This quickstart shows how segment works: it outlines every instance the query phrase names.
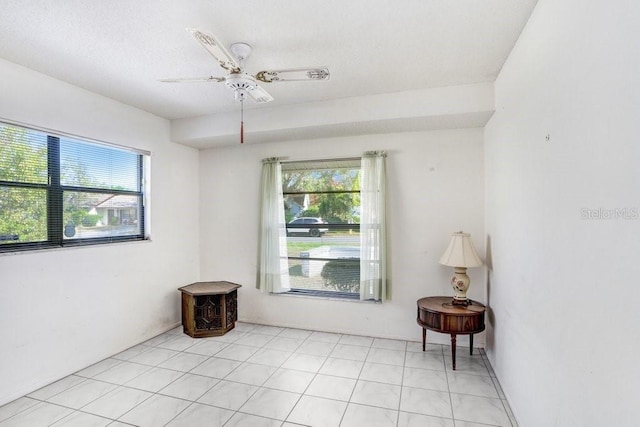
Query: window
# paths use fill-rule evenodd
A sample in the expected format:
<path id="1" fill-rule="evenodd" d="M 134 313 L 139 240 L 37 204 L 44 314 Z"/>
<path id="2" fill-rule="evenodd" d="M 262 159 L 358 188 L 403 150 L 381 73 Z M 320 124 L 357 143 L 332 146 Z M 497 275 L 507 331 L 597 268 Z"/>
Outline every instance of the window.
<path id="1" fill-rule="evenodd" d="M 144 212 L 144 164 L 146 156 L 142 153 L 12 125 L 0 122 L 0 251 L 9 251 L 145 239 Z"/>
<path id="2" fill-rule="evenodd" d="M 282 187 L 287 239 L 287 251 L 290 293 L 320 294 L 359 299 L 360 291 L 360 181 L 361 158 L 337 160 L 282 163 Z"/>
<path id="3" fill-rule="evenodd" d="M 382 301 L 391 297 L 390 288 L 387 280 L 386 229 L 386 156 L 384 152 L 364 152 L 362 159 L 352 159 L 282 163 L 278 157 L 263 159 L 262 163 L 260 224 L 259 229 L 259 255 L 257 288 L 266 293 L 299 293 L 338 296 L 369 301 Z"/>

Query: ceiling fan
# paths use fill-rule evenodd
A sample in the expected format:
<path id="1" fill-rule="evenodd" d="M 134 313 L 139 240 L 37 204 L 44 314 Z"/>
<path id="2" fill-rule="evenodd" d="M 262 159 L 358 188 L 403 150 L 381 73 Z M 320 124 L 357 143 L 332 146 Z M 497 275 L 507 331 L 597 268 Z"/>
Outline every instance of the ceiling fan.
<path id="1" fill-rule="evenodd" d="M 293 81 L 310 81 L 329 80 L 330 74 L 327 67 L 318 67 L 260 71 L 253 75 L 246 73 L 242 66 L 243 61 L 249 57 L 252 49 L 249 44 L 240 42 L 231 44 L 230 49 L 235 57 L 231 55 L 219 41 L 212 35 L 197 29 L 187 29 L 195 38 L 216 60 L 221 67 L 228 71 L 228 75 L 222 77 L 212 76 L 200 78 L 182 78 L 164 79 L 160 82 L 175 83 L 224 82 L 226 86 L 234 91 L 235 99 L 241 103 L 241 143 L 243 143 L 243 104 L 247 96 L 257 103 L 266 103 L 272 101 L 273 97 L 256 82 L 271 83 Z"/>

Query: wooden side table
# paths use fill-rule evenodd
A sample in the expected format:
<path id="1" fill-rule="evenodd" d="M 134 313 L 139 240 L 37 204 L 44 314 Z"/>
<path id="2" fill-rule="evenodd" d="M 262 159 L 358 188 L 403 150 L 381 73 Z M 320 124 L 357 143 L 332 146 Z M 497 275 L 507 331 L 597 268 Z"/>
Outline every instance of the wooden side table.
<path id="1" fill-rule="evenodd" d="M 471 301 L 471 305 L 466 306 L 454 305 L 451 303 L 452 297 L 427 297 L 417 300 L 417 322 L 422 328 L 422 348 L 425 352 L 426 334 L 427 329 L 442 333 L 450 333 L 451 339 L 453 370 L 456 370 L 456 335 L 461 334 L 470 335 L 470 354 L 473 355 L 473 334 L 481 332 L 485 329 L 484 314 L 486 309 L 484 305 L 475 301 Z"/>
<path id="2" fill-rule="evenodd" d="M 182 323 L 184 332 L 194 338 L 220 336 L 233 329 L 237 320 L 237 289 L 242 285 L 224 281 L 215 282 L 198 282 L 179 288 L 182 293 Z"/>

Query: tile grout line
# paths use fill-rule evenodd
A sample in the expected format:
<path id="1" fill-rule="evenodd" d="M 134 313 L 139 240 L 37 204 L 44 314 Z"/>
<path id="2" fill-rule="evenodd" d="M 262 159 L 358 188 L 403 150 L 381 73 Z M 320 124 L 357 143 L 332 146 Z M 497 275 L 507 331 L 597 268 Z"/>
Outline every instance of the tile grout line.
<path id="1" fill-rule="evenodd" d="M 452 419 L 454 425 L 455 427 L 456 421 L 455 413 L 454 411 L 451 393 L 451 388 L 449 382 L 449 374 L 447 368 L 447 357 L 445 354 L 444 346 L 441 346 L 442 355 L 444 364 L 444 369 L 447 386 L 449 400 Z"/>
<path id="2" fill-rule="evenodd" d="M 189 372 L 194 369 L 203 364 L 213 356 L 209 356 L 197 365 L 192 367 L 190 371 L 180 371 L 182 375 L 178 377 L 154 393 L 149 399 L 154 396 L 171 397 L 169 398 L 184 400 L 189 402 L 189 404 L 168 421 L 165 425 L 170 423 L 177 418 L 189 408 L 197 403 L 198 399 L 208 392 L 219 383 L 219 381 L 215 384 L 210 387 L 198 397 L 192 400 L 183 399 L 173 396 L 168 396 L 160 393 L 164 388 L 168 387 L 173 384 L 181 378 L 185 377 Z M 194 354 L 185 352 L 185 350 L 191 347 L 196 344 L 193 345 L 181 350 L 175 355 L 166 360 L 169 360 L 177 356 L 182 353 L 183 354 Z M 125 412 L 120 418 L 126 414 Z M 191 375 L 197 375 L 196 373 Z M 131 409 L 132 411 L 135 407 Z"/>
<path id="3" fill-rule="evenodd" d="M 193 400 L 183 399 L 178 397 L 172 396 L 168 396 L 160 393 L 161 390 L 167 387 L 175 382 L 179 379 L 183 377 L 192 370 L 204 363 L 208 360 L 214 356 L 209 356 L 204 360 L 197 365 L 191 368 L 191 370 L 186 372 L 184 371 L 171 370 L 177 372 L 182 372 L 182 375 L 178 377 L 174 380 L 167 384 L 159 390 L 152 392 L 148 390 L 140 389 L 135 387 L 127 386 L 126 384 L 143 375 L 151 370 L 155 368 L 164 369 L 168 368 L 159 368 L 159 364 L 161 364 L 177 356 L 181 353 L 189 353 L 184 351 L 185 350 L 198 343 L 194 343 L 193 345 L 188 347 L 183 350 L 175 350 L 167 349 L 162 347 L 154 346 L 149 346 L 152 348 L 169 350 L 177 353 L 156 365 L 148 365 L 134 361 L 126 360 L 124 361 L 136 364 L 145 366 L 149 366 L 150 368 L 136 376 L 132 378 L 124 384 L 119 384 L 111 383 L 107 381 L 97 380 L 93 379 L 96 381 L 100 381 L 119 386 L 117 388 L 99 397 L 98 399 L 109 394 L 116 391 L 119 387 L 124 387 L 145 392 L 151 393 L 151 395 L 137 404 L 124 413 L 118 417 L 113 421 L 124 422 L 118 420 L 155 396 L 167 397 L 184 401 L 189 402 L 189 404 L 181 411 L 168 421 L 169 422 L 177 417 L 182 413 L 188 408 L 198 401 L 197 399 Z M 169 341 L 176 340 L 181 336 L 176 336 L 176 337 L 165 340 L 159 342 L 158 345 L 160 345 Z M 202 394 L 203 395 L 216 385 L 215 384 Z M 148 349 L 139 354 L 144 354 L 152 349 Z M 89 404 L 88 402 L 83 408 Z M 98 416 L 100 416 L 96 414 L 90 414 Z M 194 354 L 193 352 L 188 354 Z M 222 348 L 226 348 L 226 346 Z M 108 370 L 112 368 L 106 369 Z"/>
<path id="4" fill-rule="evenodd" d="M 255 389 L 242 405 L 240 405 L 237 409 L 233 410 L 233 413 L 225 423 L 223 423 L 223 426 L 230 422 L 231 419 L 237 415 L 235 414 L 242 413 L 240 411 L 243 406 L 260 390 L 260 387 L 256 387 L 256 391 Z M 238 366 L 225 375 L 224 378 L 220 379 L 220 381 L 224 381 L 231 382 L 225 379 L 246 362 L 241 362 Z M 215 357 L 215 354 L 219 353 L 219 351 L 221 351 L 225 348 L 221 349 L 213 355 L 208 359 Z M 272 340 L 270 340 L 266 342 L 270 342 Z M 212 387 L 212 388 L 216 386 L 217 384 Z M 241 383 L 239 384 L 243 384 L 245 383 Z M 236 342 L 237 340 L 233 341 Z M 264 347 L 259 347 L 262 348 Z"/>
<path id="5" fill-rule="evenodd" d="M 265 417 L 240 411 L 245 404 L 257 393 L 262 389 L 277 390 L 279 389 L 271 389 L 268 387 L 264 387 L 265 383 L 279 371 L 284 364 L 296 354 L 296 350 L 308 339 L 306 337 L 294 350 L 289 352 L 291 353 L 279 366 L 275 367 L 275 371 L 263 382 L 258 386 L 256 386 L 256 390 L 249 397 L 234 413 L 234 415 L 238 413 L 250 415 L 268 419 L 272 419 L 274 418 Z M 302 394 L 300 396 L 285 418 L 285 420 L 276 420 L 285 423 L 287 418 L 294 409 L 297 404 L 301 398 Z M 273 339 L 264 343 L 259 349 L 264 349 L 267 344 L 273 340 Z M 280 336 L 280 334 L 286 330 L 285 328 L 274 336 L 274 338 Z M 251 363 L 244 360 L 236 369 L 240 367 L 243 363 Z M 226 425 L 231 419 L 233 416 L 228 419 L 224 425 Z M 260 365 L 262 366 L 273 367 L 270 365 Z M 273 349 L 273 350 L 284 351 L 286 350 Z M 232 373 L 230 372 L 225 378 Z M 284 391 L 283 389 L 278 391 Z M 282 337 L 285 338 L 290 338 L 288 337 Z"/>
<path id="6" fill-rule="evenodd" d="M 398 406 L 398 413 L 396 419 L 396 426 L 398 426 L 400 422 L 400 414 L 402 406 L 402 400 L 404 389 L 404 380 L 406 367 L 407 357 L 407 351 L 408 343 L 405 341 L 404 355 L 402 369 L 402 373 L 400 387 L 400 396 Z"/>
<path id="7" fill-rule="evenodd" d="M 280 366 L 276 367 L 275 371 L 260 385 L 256 391 L 252 396 L 261 389 L 266 387 L 262 386 L 272 377 L 281 367 L 283 365 L 295 355 L 295 351 L 303 344 L 299 344 L 291 353 L 291 354 Z M 281 424 L 284 424 L 299 402 L 303 395 L 301 393 L 296 402 L 289 411 L 285 417 Z M 285 330 L 283 330 L 276 336 L 279 336 Z M 264 349 L 264 346 L 260 347 Z M 246 400 L 248 402 L 250 398 Z M 307 340 L 305 339 L 303 342 Z"/>
<path id="8" fill-rule="evenodd" d="M 349 400 L 347 401 L 347 405 L 343 414 L 340 420 L 340 426 L 343 422 L 350 404 L 352 403 L 352 399 L 361 376 L 365 366 L 366 360 L 370 352 L 371 346 L 370 346 L 366 356 L 359 371 L 357 376 L 356 381 L 349 397 Z M 353 402 L 353 404 L 358 404 L 354 402 Z M 373 340 L 371 344 L 372 345 L 373 344 Z"/>

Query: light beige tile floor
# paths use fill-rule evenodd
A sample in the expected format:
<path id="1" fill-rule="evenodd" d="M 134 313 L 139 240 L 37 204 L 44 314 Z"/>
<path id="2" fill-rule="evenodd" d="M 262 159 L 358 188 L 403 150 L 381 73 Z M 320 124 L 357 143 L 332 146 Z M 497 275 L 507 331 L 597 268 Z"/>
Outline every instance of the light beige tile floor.
<path id="1" fill-rule="evenodd" d="M 25 427 L 160 426 L 248 426 L 291 427 L 298 426 L 357 427 L 368 426 L 420 427 L 439 426 L 456 427 L 517 426 L 511 411 L 483 350 L 475 350 L 472 357 L 466 348 L 458 348 L 457 369 L 453 372 L 449 346 L 429 344 L 423 353 L 421 343 L 251 324 L 238 322 L 235 329 L 221 337 L 194 339 L 182 333 L 182 327 L 176 328 L 47 386 L 0 408 L 0 427 L 17 426 Z"/>

